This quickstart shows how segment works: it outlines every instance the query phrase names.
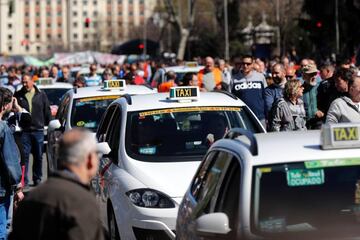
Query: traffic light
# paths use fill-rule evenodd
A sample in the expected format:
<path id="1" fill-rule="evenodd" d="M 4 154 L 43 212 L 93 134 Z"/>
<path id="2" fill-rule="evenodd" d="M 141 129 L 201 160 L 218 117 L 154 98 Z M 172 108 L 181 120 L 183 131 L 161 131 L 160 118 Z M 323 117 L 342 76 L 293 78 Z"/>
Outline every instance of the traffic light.
<path id="1" fill-rule="evenodd" d="M 321 21 L 317 21 L 316 24 L 317 29 L 318 28 L 322 28 L 323 25 Z"/>
<path id="2" fill-rule="evenodd" d="M 143 48 L 144 50 L 144 44 L 142 43 L 141 42 L 138 46 L 138 48 L 142 50 Z"/>
<path id="3" fill-rule="evenodd" d="M 89 28 L 90 24 L 90 18 L 86 18 L 85 21 L 84 26 L 85 24 L 85 28 Z"/>

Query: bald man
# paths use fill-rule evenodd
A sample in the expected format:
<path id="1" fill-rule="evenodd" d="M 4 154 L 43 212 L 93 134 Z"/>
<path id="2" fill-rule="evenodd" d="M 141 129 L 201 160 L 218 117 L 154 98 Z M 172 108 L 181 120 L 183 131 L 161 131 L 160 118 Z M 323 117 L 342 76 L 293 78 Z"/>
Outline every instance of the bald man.
<path id="1" fill-rule="evenodd" d="M 15 239 L 19 240 L 26 239 L 75 239 L 100 240 L 104 239 L 104 234 L 99 211 L 95 197 L 91 191 L 89 185 L 91 180 L 95 175 L 98 169 L 99 160 L 96 140 L 90 131 L 83 129 L 74 129 L 65 133 L 59 142 L 58 151 L 60 171 L 56 172 L 44 183 L 30 192 L 24 201 L 20 203 L 19 207 L 14 215 L 13 229 L 9 239 Z"/>
<path id="2" fill-rule="evenodd" d="M 218 85 L 225 80 L 223 74 L 220 69 L 216 68 L 214 63 L 214 59 L 211 57 L 206 57 L 205 60 L 205 68 L 199 71 L 198 76 L 198 86 L 207 90 L 208 91 L 212 91 Z"/>

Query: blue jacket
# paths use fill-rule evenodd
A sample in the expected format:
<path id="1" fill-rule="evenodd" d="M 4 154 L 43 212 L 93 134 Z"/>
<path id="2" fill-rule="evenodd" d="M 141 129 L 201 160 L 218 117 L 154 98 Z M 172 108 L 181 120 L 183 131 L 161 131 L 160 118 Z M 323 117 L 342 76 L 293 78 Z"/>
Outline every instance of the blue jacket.
<path id="1" fill-rule="evenodd" d="M 242 74 L 234 75 L 232 81 L 232 93 L 240 99 L 252 110 L 259 120 L 265 119 L 265 115 L 264 92 L 264 87 L 265 89 L 264 83 L 266 82 L 264 76 L 258 72 L 252 71 L 249 75 L 245 76 Z"/>
<path id="2" fill-rule="evenodd" d="M 4 196 L 10 193 L 11 190 L 15 188 L 16 185 L 20 183 L 21 177 L 22 171 L 21 173 L 20 159 L 19 152 L 13 136 L 12 132 L 5 121 L 0 121 L 0 145 L 1 149 L 0 160 L 0 197 Z"/>
<path id="3" fill-rule="evenodd" d="M 268 115 L 271 109 L 274 102 L 278 99 L 283 97 L 283 89 L 280 85 L 274 84 L 272 84 L 265 88 L 264 93 L 265 107 L 266 117 L 268 117 Z"/>

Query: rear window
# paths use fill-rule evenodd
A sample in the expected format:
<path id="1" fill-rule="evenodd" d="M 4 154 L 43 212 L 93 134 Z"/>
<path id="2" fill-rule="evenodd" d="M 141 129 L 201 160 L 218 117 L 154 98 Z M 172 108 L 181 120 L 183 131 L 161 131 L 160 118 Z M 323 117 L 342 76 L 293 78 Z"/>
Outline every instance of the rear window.
<path id="1" fill-rule="evenodd" d="M 332 160 L 326 160 L 286 164 L 270 165 L 255 168 L 253 173 L 252 196 L 252 230 L 254 233 L 274 239 L 331 239 L 335 238 L 339 239 L 360 237 L 360 159 L 334 159 Z"/>
<path id="2" fill-rule="evenodd" d="M 69 89 L 67 88 L 61 88 L 51 89 L 45 88 L 47 89 L 40 89 L 45 92 L 47 96 L 50 103 L 50 105 L 59 105 L 63 96 Z"/>
<path id="3" fill-rule="evenodd" d="M 101 118 L 104 113 L 109 105 L 115 100 L 121 96 L 117 95 L 115 96 L 104 96 L 84 98 L 74 100 L 71 115 L 71 125 L 74 127 L 84 127 L 89 129 L 94 132 L 96 131 Z"/>

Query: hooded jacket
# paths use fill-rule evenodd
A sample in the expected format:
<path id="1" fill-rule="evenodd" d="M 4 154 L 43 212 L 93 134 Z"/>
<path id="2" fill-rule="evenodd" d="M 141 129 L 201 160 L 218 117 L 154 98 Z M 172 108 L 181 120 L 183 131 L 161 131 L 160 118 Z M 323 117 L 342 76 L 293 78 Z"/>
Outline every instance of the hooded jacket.
<path id="1" fill-rule="evenodd" d="M 326 123 L 332 123 L 351 122 L 356 122 L 360 123 L 360 113 L 359 109 L 356 105 L 349 97 L 344 96 L 334 100 L 331 104 L 326 117 Z"/>

